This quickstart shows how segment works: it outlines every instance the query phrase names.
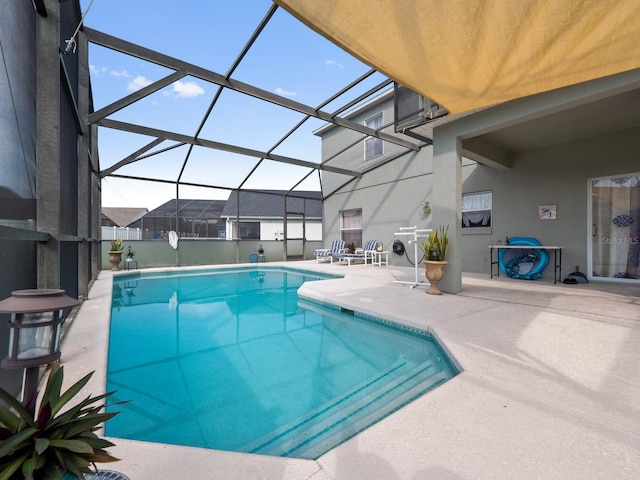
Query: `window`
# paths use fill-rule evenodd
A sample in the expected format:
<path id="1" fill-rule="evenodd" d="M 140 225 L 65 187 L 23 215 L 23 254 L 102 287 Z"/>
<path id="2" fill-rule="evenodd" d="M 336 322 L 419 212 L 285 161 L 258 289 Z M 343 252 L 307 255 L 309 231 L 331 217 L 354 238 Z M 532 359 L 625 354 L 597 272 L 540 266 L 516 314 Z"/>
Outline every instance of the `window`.
<path id="1" fill-rule="evenodd" d="M 383 140 L 375 137 L 367 137 L 364 142 L 365 148 L 365 155 L 364 160 L 366 161 L 382 155 L 383 153 Z M 375 130 L 382 128 L 383 124 L 383 114 L 382 112 L 364 121 L 366 126 Z"/>
<path id="2" fill-rule="evenodd" d="M 492 206 L 492 192 L 480 192 L 478 193 L 462 194 L 462 229 L 481 228 L 487 228 L 491 227 Z"/>
<path id="3" fill-rule="evenodd" d="M 240 222 L 240 232 L 239 237 L 242 239 L 260 239 L 260 222 Z"/>
<path id="4" fill-rule="evenodd" d="M 352 243 L 357 247 L 362 247 L 362 209 L 352 209 L 352 210 L 341 211 L 341 239 L 345 241 L 347 244 Z"/>

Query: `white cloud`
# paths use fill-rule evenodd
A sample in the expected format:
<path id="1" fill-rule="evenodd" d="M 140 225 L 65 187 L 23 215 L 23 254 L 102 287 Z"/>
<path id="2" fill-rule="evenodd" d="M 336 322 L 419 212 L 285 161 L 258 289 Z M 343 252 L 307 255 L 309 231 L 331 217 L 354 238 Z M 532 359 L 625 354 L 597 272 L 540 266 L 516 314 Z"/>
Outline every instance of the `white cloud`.
<path id="1" fill-rule="evenodd" d="M 90 74 L 97 77 L 102 76 L 105 72 L 106 74 L 107 70 L 106 67 L 103 67 L 99 68 L 92 64 L 89 65 Z"/>
<path id="2" fill-rule="evenodd" d="M 122 69 L 118 71 L 113 70 L 108 73 L 113 76 L 120 77 L 130 78 L 133 76 L 132 75 L 128 73 L 126 69 Z"/>
<path id="3" fill-rule="evenodd" d="M 138 75 L 131 81 L 127 84 L 127 90 L 130 91 L 136 91 L 152 83 L 152 82 L 144 77 L 145 76 Z"/>
<path id="4" fill-rule="evenodd" d="M 172 84 L 172 90 L 166 94 L 173 97 L 187 98 L 191 98 L 196 97 L 205 93 L 204 89 L 194 81 L 188 82 L 177 81 Z"/>
<path id="5" fill-rule="evenodd" d="M 344 68 L 344 65 L 334 60 L 329 59 L 325 59 L 324 62 L 325 66 L 330 67 Z"/>
<path id="6" fill-rule="evenodd" d="M 275 93 L 277 93 L 279 95 L 287 97 L 292 97 L 297 95 L 297 92 L 289 91 L 287 91 L 279 87 L 277 89 L 276 87 Z"/>

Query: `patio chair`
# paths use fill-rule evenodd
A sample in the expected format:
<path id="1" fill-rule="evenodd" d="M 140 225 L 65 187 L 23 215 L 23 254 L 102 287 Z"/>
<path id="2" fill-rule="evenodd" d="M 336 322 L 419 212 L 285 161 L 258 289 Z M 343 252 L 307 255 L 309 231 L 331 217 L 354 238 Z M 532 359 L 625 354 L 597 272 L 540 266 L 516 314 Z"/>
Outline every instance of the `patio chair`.
<path id="1" fill-rule="evenodd" d="M 350 266 L 352 262 L 357 262 L 362 261 L 366 264 L 369 260 L 373 261 L 373 255 L 376 250 L 378 242 L 377 240 L 369 240 L 362 249 L 356 249 L 356 253 L 340 253 L 335 256 L 339 262 L 346 262 Z"/>
<path id="2" fill-rule="evenodd" d="M 333 262 L 333 257 L 343 251 L 345 247 L 345 241 L 341 240 L 334 240 L 331 245 L 330 249 L 316 249 L 314 253 L 318 263 L 323 262 L 329 261 Z"/>

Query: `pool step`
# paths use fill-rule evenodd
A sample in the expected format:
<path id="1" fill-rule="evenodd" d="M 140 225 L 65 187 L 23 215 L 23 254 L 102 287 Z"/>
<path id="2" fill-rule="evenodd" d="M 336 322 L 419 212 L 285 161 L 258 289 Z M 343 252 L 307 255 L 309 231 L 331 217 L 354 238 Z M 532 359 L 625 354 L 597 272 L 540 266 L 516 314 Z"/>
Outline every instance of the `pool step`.
<path id="1" fill-rule="evenodd" d="M 306 424 L 313 421 L 324 413 L 338 408 L 357 394 L 371 388 L 372 385 L 378 384 L 396 371 L 403 367 L 407 363 L 401 360 L 398 360 L 385 369 L 380 371 L 359 385 L 333 398 L 321 405 L 286 423 L 269 433 L 247 444 L 240 451 L 253 452 L 278 439 L 283 438 L 288 434 Z"/>
<path id="2" fill-rule="evenodd" d="M 430 363 L 423 363 L 401 374 L 405 362 L 399 361 L 369 380 L 365 384 L 333 399 L 320 407 L 276 430 L 256 441 L 246 450 L 252 453 L 313 459 L 341 443 L 422 394 L 447 380 L 448 376 L 437 369 Z"/>

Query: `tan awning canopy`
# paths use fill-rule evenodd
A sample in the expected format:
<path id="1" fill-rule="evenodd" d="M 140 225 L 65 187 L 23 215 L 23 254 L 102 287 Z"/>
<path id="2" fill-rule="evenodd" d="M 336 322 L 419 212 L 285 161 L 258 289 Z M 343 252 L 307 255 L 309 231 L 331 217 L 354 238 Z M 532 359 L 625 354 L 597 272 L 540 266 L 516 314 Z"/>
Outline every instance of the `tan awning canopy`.
<path id="1" fill-rule="evenodd" d="M 274 0 L 281 6 L 310 27 L 356 57 L 400 83 L 446 107 L 452 113 L 458 113 L 634 69 L 640 68 L 640 0 Z"/>

